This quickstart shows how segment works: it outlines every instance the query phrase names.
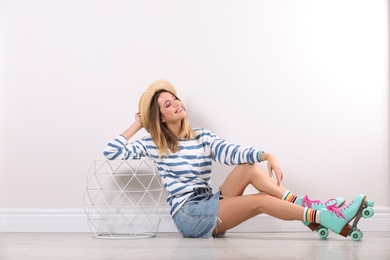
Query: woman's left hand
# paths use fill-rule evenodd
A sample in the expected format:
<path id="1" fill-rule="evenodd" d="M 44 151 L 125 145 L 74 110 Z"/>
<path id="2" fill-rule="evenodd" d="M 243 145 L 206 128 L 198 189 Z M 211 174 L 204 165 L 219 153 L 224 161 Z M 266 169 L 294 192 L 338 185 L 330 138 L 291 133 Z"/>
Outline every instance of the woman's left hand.
<path id="1" fill-rule="evenodd" d="M 267 159 L 267 165 L 269 173 L 269 176 L 272 177 L 274 172 L 277 179 L 277 185 L 280 186 L 280 184 L 283 179 L 283 173 L 275 156 L 268 154 Z"/>

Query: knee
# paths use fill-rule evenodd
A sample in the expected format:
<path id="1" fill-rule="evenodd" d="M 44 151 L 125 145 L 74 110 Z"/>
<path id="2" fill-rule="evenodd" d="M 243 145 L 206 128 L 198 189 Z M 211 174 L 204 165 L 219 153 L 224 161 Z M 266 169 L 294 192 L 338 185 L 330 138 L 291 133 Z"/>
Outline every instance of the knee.
<path id="1" fill-rule="evenodd" d="M 243 164 L 242 167 L 243 167 L 243 171 L 247 177 L 253 180 L 253 178 L 257 178 L 267 176 L 266 172 L 261 168 L 259 164 Z"/>
<path id="2" fill-rule="evenodd" d="M 257 215 L 259 214 L 266 213 L 267 205 L 271 205 L 269 204 L 272 203 L 271 199 L 272 196 L 266 193 L 259 193 L 255 194 L 249 195 L 251 198 L 250 207 L 253 215 Z"/>
<path id="3" fill-rule="evenodd" d="M 258 196 L 256 197 L 260 200 L 267 201 L 273 199 L 274 197 L 268 193 L 264 192 L 260 192 L 256 194 L 253 195 Z"/>
<path id="4" fill-rule="evenodd" d="M 260 166 L 260 165 L 255 163 L 253 164 L 242 164 L 237 167 L 241 167 L 244 172 L 253 174 L 254 173 L 264 173 L 264 171 Z"/>
<path id="5" fill-rule="evenodd" d="M 273 202 L 271 201 L 275 199 L 276 198 L 271 195 L 267 193 L 263 192 L 259 192 L 261 193 L 254 194 L 255 198 L 255 200 L 256 208 L 260 209 L 260 211 L 266 205 L 270 205 L 268 204 Z"/>

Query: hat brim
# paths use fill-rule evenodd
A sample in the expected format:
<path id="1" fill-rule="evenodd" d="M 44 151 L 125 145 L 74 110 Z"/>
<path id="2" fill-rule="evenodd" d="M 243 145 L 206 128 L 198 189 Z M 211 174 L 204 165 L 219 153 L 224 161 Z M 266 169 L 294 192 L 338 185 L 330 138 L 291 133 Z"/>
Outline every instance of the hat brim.
<path id="1" fill-rule="evenodd" d="M 141 96 L 139 102 L 138 107 L 139 105 L 139 112 L 141 117 L 141 121 L 144 128 L 149 132 L 150 107 L 153 97 L 157 91 L 162 90 L 166 90 L 177 96 L 176 91 L 173 85 L 169 81 L 160 79 L 162 80 L 157 80 L 153 82 Z"/>

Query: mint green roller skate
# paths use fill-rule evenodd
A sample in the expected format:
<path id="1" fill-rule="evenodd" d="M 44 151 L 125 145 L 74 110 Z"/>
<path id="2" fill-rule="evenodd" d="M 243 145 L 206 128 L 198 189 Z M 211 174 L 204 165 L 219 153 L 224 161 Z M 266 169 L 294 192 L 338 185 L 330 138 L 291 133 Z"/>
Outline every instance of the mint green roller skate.
<path id="1" fill-rule="evenodd" d="M 359 229 L 358 229 L 357 225 L 361 218 L 369 218 L 373 216 L 374 214 L 374 210 L 373 208 L 374 204 L 374 200 L 365 200 L 361 212 L 360 210 L 358 214 L 355 218 L 351 227 L 349 234 L 352 240 L 357 241 L 361 240 L 361 239 L 363 235 L 362 231 Z"/>
<path id="2" fill-rule="evenodd" d="M 350 236 L 355 241 L 359 241 L 362 237 L 362 232 L 357 228 L 357 224 L 362 217 L 367 218 L 374 216 L 374 211 L 372 208 L 374 204 L 374 200 L 366 200 L 366 196 L 362 194 L 358 194 L 355 198 L 351 203 L 340 208 L 333 205 L 329 206 L 325 209 L 321 209 L 320 221 L 322 226 L 326 227 L 332 231 L 345 237 Z M 352 226 L 348 224 L 354 219 Z"/>
<path id="3" fill-rule="evenodd" d="M 297 197 L 297 199 L 295 203 L 304 207 L 307 207 L 316 210 L 320 210 L 329 206 L 333 205 L 337 207 L 341 207 L 345 202 L 345 199 L 341 197 L 333 198 L 330 199 L 325 202 L 321 202 L 320 200 L 310 200 L 307 195 L 305 196 L 303 196 Z"/>
<path id="4" fill-rule="evenodd" d="M 341 197 L 333 198 L 325 202 L 321 202 L 320 200 L 310 200 L 307 195 L 303 196 L 297 197 L 296 204 L 316 210 L 320 210 L 328 207 L 333 205 L 336 207 L 340 207 L 345 203 L 345 199 Z M 327 229 L 317 223 L 312 223 L 303 221 L 303 223 L 307 226 L 313 231 L 317 231 L 320 237 L 325 239 L 328 235 Z"/>

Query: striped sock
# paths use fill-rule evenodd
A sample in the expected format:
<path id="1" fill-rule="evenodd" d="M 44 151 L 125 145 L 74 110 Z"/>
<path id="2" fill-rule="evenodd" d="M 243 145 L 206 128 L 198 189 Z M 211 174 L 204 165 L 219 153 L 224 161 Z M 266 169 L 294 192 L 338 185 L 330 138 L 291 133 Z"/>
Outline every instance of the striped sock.
<path id="1" fill-rule="evenodd" d="M 295 202 L 297 198 L 298 197 L 289 191 L 285 191 L 287 192 L 283 195 L 282 200 L 293 203 L 295 203 Z"/>
<path id="2" fill-rule="evenodd" d="M 303 216 L 303 220 L 304 222 L 315 223 L 320 223 L 320 211 L 318 210 L 314 210 L 310 208 L 305 208 L 304 211 Z"/>

